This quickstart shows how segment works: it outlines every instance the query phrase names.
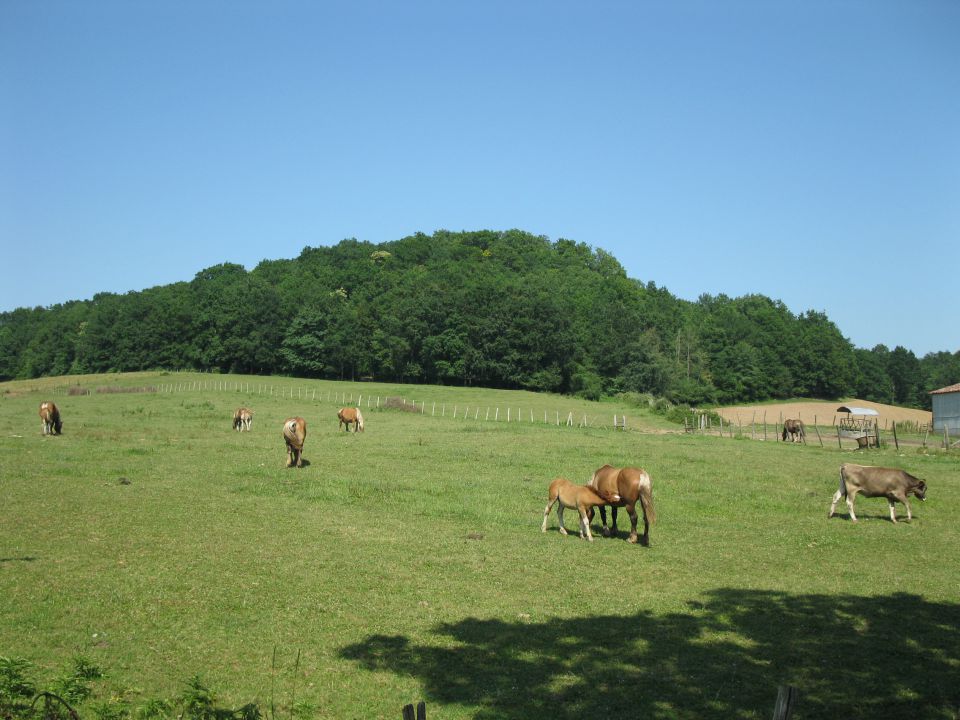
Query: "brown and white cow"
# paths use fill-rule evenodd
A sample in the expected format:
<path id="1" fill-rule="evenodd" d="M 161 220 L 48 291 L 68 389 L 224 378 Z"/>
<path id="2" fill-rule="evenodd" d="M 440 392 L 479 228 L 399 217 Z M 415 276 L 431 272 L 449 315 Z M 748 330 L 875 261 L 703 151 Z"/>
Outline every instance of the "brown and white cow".
<path id="1" fill-rule="evenodd" d="M 40 403 L 39 413 L 42 423 L 42 435 L 55 434 L 61 434 L 63 424 L 61 419 L 59 410 L 55 403 L 51 401 L 44 401 Z"/>
<path id="2" fill-rule="evenodd" d="M 870 466 L 864 466 L 848 463 L 841 464 L 839 488 L 833 497 L 828 518 L 834 515 L 836 506 L 841 497 L 845 497 L 851 520 L 857 522 L 854 510 L 854 500 L 858 493 L 868 497 L 886 497 L 888 501 L 891 521 L 896 523 L 895 508 L 895 501 L 899 501 L 906 506 L 908 522 L 912 517 L 907 495 L 912 494 L 925 501 L 926 485 L 925 480 L 919 479 L 900 469 Z"/>
<path id="3" fill-rule="evenodd" d="M 239 407 L 235 412 L 233 418 L 233 428 L 239 432 L 244 430 L 249 431 L 251 430 L 253 412 L 245 407 Z"/>
<path id="4" fill-rule="evenodd" d="M 302 450 L 306 435 L 306 424 L 304 419 L 300 417 L 294 417 L 285 420 L 283 428 L 283 435 L 286 444 L 288 457 L 286 467 L 291 467 L 295 465 L 298 468 L 302 467 L 303 460 L 302 455 Z"/>

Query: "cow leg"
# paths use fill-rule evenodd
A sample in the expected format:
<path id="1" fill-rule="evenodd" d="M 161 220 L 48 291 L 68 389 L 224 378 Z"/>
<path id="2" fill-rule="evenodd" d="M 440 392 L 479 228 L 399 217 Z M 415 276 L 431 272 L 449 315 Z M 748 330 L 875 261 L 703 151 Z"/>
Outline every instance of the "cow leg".
<path id="1" fill-rule="evenodd" d="M 852 492 L 847 495 L 846 501 L 848 508 L 850 517 L 853 522 L 857 522 L 857 519 L 855 515 L 854 508 L 855 493 Z"/>
<path id="2" fill-rule="evenodd" d="M 828 515 L 828 518 L 831 518 L 835 513 L 835 508 L 837 504 L 843 495 L 842 490 L 838 490 L 834 495 L 832 501 Z"/>
<path id="3" fill-rule="evenodd" d="M 568 534 L 565 528 L 564 523 L 563 517 L 564 507 L 562 501 L 558 505 L 557 511 L 559 526 L 559 530 L 561 534 L 566 535 Z"/>
<path id="4" fill-rule="evenodd" d="M 906 495 L 904 495 L 902 501 L 906 508 L 907 512 L 907 518 L 908 522 L 912 520 L 912 515 L 910 505 Z"/>

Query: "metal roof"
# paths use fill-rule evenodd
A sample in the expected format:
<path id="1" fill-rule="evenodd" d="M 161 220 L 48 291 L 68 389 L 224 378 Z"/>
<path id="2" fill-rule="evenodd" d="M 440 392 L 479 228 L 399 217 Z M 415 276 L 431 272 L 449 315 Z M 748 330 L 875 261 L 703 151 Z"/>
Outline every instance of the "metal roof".
<path id="1" fill-rule="evenodd" d="M 851 406 L 840 406 L 837 410 L 837 412 L 844 412 L 856 415 L 878 416 L 879 412 L 870 408 Z"/>
<path id="2" fill-rule="evenodd" d="M 942 388 L 932 391 L 928 394 L 940 394 L 956 392 L 960 392 L 960 383 L 959 383 Z"/>

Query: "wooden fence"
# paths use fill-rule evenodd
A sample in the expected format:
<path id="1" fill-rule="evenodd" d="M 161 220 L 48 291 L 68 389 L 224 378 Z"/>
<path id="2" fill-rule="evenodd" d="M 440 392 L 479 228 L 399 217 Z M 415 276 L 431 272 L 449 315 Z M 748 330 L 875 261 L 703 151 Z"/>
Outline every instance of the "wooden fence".
<path id="1" fill-rule="evenodd" d="M 578 410 L 569 410 L 564 414 L 557 410 L 542 410 L 542 422 L 540 411 L 527 407 L 458 404 L 432 401 L 409 400 L 401 397 L 366 394 L 297 385 L 284 385 L 222 379 L 205 379 L 139 386 L 81 388 L 77 385 L 56 386 L 51 394 L 73 396 L 105 393 L 145 393 L 174 394 L 188 392 L 233 392 L 259 396 L 294 399 L 300 401 L 332 403 L 338 407 L 355 406 L 367 410 L 399 410 L 432 417 L 491 422 L 538 424 L 566 427 L 627 430 L 628 424 L 626 415 L 613 414 L 611 418 Z"/>

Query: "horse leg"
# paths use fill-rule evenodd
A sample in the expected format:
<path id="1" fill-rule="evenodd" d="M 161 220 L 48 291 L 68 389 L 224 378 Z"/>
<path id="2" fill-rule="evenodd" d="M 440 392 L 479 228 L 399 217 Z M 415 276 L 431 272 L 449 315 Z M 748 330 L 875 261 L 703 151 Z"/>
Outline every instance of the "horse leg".
<path id="1" fill-rule="evenodd" d="M 554 504 L 556 504 L 557 500 L 556 498 L 551 498 L 545 508 L 542 522 L 541 531 L 545 533 L 546 532 L 548 517 L 551 510 Z"/>
<path id="2" fill-rule="evenodd" d="M 580 537 L 582 538 L 586 537 L 589 542 L 593 542 L 593 538 L 590 529 L 587 513 L 583 508 L 579 509 L 580 529 Z"/>
<path id="3" fill-rule="evenodd" d="M 602 535 L 605 537 L 610 537 L 610 531 L 607 526 L 607 521 L 606 510 L 605 506 L 599 506 L 599 510 L 601 518 L 602 526 Z M 615 508 L 613 508 L 613 512 L 615 512 Z"/>
<path id="4" fill-rule="evenodd" d="M 614 505 L 615 506 L 611 506 L 611 526 L 610 533 L 607 537 L 616 537 L 618 532 L 617 529 L 617 525 L 618 507 Z"/>
<path id="5" fill-rule="evenodd" d="M 566 535 L 568 534 L 565 528 L 563 518 L 564 506 L 562 502 L 559 502 L 557 508 L 557 513 L 559 525 L 559 530 L 561 534 Z"/>
<path id="6" fill-rule="evenodd" d="M 637 531 L 638 515 L 636 511 L 635 503 L 626 505 L 626 509 L 631 521 L 631 530 L 627 541 L 630 543 L 638 543 L 638 538 Z"/>

